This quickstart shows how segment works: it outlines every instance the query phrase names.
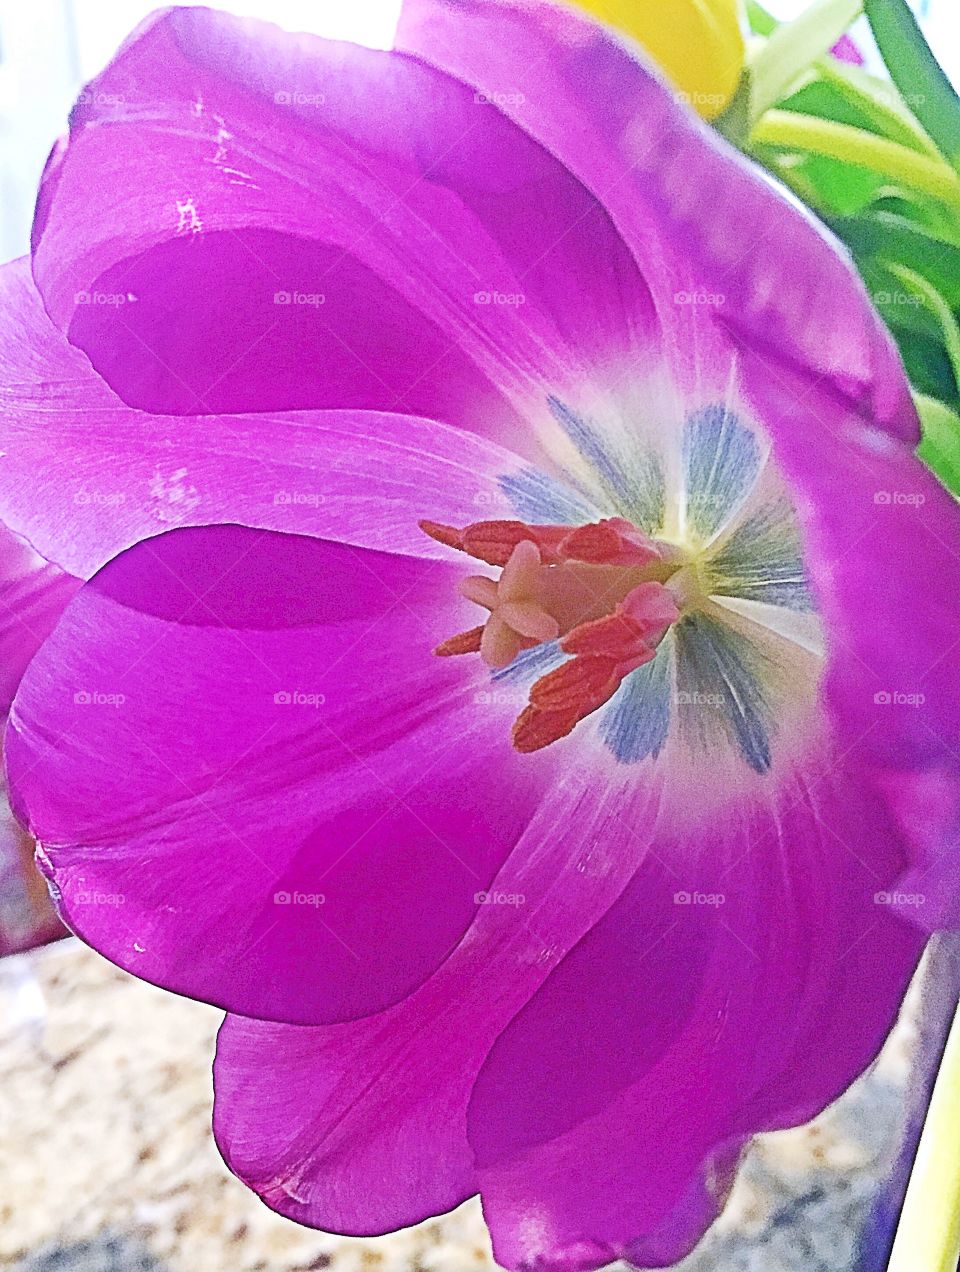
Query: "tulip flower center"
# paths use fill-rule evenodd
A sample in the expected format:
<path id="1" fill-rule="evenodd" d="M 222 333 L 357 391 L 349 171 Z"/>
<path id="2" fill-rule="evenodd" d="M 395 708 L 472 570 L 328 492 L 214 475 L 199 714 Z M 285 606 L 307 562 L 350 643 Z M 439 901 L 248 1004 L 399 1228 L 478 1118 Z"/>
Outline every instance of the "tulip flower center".
<path id="1" fill-rule="evenodd" d="M 679 616 L 682 605 L 696 589 L 696 571 L 677 548 L 651 540 L 626 519 L 613 518 L 580 527 L 531 525 L 518 521 L 477 522 L 461 530 L 424 521 L 420 527 L 436 540 L 503 570 L 497 579 L 484 575 L 466 577 L 459 586 L 462 595 L 488 612 L 485 622 L 442 643 L 435 651 L 440 657 L 476 653 L 493 669 L 505 668 L 523 651 L 553 640 L 570 659 L 532 684 L 529 704 L 513 726 L 513 745 L 521 752 L 537 751 L 571 732 L 578 722 L 608 701 L 631 672 L 653 659 L 664 635 Z"/>
<path id="2" fill-rule="evenodd" d="M 789 760 L 815 713 L 824 653 L 823 631 L 807 581 L 799 523 L 792 499 L 761 428 L 727 401 L 699 407 L 680 418 L 671 416 L 676 398 L 657 398 L 641 428 L 634 412 L 612 407 L 596 419 L 552 397 L 548 401 L 552 425 L 543 424 L 553 471 L 526 465 L 498 475 L 499 489 L 518 519 L 480 521 L 462 528 L 421 521 L 421 528 L 435 540 L 495 569 L 462 579 L 460 593 L 479 607 L 478 625 L 440 643 L 438 656 L 476 655 L 488 669 L 494 696 L 522 689 L 527 700 L 512 728 L 512 743 L 519 752 L 536 752 L 566 736 L 590 716 L 593 723 L 578 730 L 592 753 L 598 746 L 623 765 L 662 761 L 660 772 L 675 775 L 678 808 L 696 775 L 709 770 L 718 789 L 733 789 L 744 777 L 743 765 L 761 778 Z"/>

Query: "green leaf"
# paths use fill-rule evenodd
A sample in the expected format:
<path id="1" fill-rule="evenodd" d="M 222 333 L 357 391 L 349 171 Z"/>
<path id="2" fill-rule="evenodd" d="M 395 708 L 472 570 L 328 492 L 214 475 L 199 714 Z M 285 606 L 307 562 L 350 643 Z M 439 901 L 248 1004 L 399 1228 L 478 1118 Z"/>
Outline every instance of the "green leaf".
<path id="1" fill-rule="evenodd" d="M 956 169 L 960 170 L 960 100 L 929 47 L 912 12 L 904 0 L 866 0 L 865 9 L 878 46 L 892 78 L 905 100 L 945 157 Z"/>
<path id="2" fill-rule="evenodd" d="M 753 147 L 755 156 L 825 220 L 844 218 L 852 219 L 864 213 L 881 197 L 892 192 L 891 188 L 883 177 L 864 169 L 853 167 L 841 161 L 814 154 L 785 153 L 766 147 Z"/>
<path id="3" fill-rule="evenodd" d="M 766 9 L 755 0 L 747 0 L 747 16 L 752 34 L 768 37 L 781 24 Z"/>
<path id="4" fill-rule="evenodd" d="M 952 308 L 960 310 L 960 247 L 928 231 L 915 221 L 890 211 L 870 209 L 865 215 L 847 218 L 836 218 L 829 221 L 830 228 L 850 249 L 862 269 L 868 261 L 899 262 L 921 274 L 937 289 Z"/>
<path id="5" fill-rule="evenodd" d="M 919 456 L 953 494 L 960 495 L 960 415 L 941 401 L 915 391 L 914 397 L 922 423 L 922 440 L 917 452 Z"/>
<path id="6" fill-rule="evenodd" d="M 750 121 L 755 122 L 770 108 L 782 100 L 813 63 L 829 51 L 863 10 L 864 0 L 816 0 L 795 20 L 779 25 L 755 54 L 748 59 L 746 73 L 750 87 Z"/>
<path id="7" fill-rule="evenodd" d="M 871 130 L 894 141 L 934 157 L 939 157 L 939 151 L 913 115 L 895 85 L 867 73 L 862 67 L 840 62 L 828 56 L 817 62 L 816 71 L 825 87 L 829 87 L 837 99 L 844 101 L 848 113 L 845 117 L 828 106 L 822 111 L 812 111 Z"/>
<path id="8" fill-rule="evenodd" d="M 937 322 L 942 332 L 943 344 L 949 358 L 957 386 L 960 387 L 960 327 L 949 305 L 937 288 L 924 277 L 900 262 L 890 262 L 888 267 L 890 271 L 927 309 Z"/>
<path id="9" fill-rule="evenodd" d="M 891 325 L 891 329 L 904 362 L 910 382 L 915 392 L 919 392 L 938 399 L 948 404 L 956 403 L 956 385 L 950 361 L 940 341 L 928 339 L 900 325 Z"/>
<path id="10" fill-rule="evenodd" d="M 897 217 L 938 241 L 960 247 L 960 216 L 936 201 L 903 189 L 896 190 L 889 188 L 880 191 L 866 212 L 870 215 L 885 214 Z"/>
<path id="11" fill-rule="evenodd" d="M 893 332 L 908 331 L 940 345 L 944 344 L 942 325 L 912 288 L 908 287 L 892 265 L 874 258 L 860 266 L 860 271 L 873 303 Z"/>

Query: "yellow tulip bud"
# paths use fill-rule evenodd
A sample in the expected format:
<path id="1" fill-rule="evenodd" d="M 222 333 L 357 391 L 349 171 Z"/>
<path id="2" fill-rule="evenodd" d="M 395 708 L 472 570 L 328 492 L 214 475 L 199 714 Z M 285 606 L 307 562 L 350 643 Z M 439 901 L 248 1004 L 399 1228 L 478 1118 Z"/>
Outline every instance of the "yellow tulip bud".
<path id="1" fill-rule="evenodd" d="M 736 90 L 743 69 L 745 50 L 740 0 L 572 0 L 576 6 L 634 38 L 659 66 L 693 108 L 705 118 L 714 119 L 725 109 Z"/>

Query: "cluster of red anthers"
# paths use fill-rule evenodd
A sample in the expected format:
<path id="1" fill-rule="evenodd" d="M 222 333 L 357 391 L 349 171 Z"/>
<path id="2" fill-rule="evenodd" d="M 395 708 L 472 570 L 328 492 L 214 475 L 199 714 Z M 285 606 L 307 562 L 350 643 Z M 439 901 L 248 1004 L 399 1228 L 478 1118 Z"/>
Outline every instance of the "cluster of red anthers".
<path id="1" fill-rule="evenodd" d="M 533 683 L 528 704 L 514 724 L 511 741 L 520 752 L 537 751 L 572 732 L 575 725 L 610 699 L 627 675 L 655 657 L 658 643 L 679 614 L 673 595 L 660 581 L 638 578 L 644 567 L 661 560 L 661 549 L 627 520 L 615 518 L 579 527 L 540 525 L 504 520 L 472 523 L 462 530 L 426 521 L 420 527 L 436 541 L 504 570 L 499 580 L 482 577 L 463 581 L 462 593 L 491 611 L 486 623 L 444 641 L 434 652 L 442 657 L 477 652 L 492 666 L 505 666 L 521 651 L 553 638 L 571 658 Z M 563 594 L 564 570 L 583 566 L 610 567 L 632 583 L 609 612 L 571 623 L 549 600 Z M 575 576 L 582 585 L 583 569 Z"/>

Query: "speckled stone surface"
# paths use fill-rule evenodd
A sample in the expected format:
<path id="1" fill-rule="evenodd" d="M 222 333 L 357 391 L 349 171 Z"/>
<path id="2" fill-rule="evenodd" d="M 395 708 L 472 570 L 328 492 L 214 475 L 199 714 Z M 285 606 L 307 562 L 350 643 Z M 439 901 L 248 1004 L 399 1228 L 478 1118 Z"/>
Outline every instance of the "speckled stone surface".
<path id="1" fill-rule="evenodd" d="M 472 1201 L 448 1216 L 387 1237 L 362 1242 L 304 1230 L 270 1212 L 223 1167 L 210 1135 L 211 1094 L 210 1067 L 219 1012 L 139 983 L 72 940 L 0 962 L 0 1265 L 21 1272 L 302 1272 L 327 1268 L 340 1272 L 477 1272 L 494 1268 L 478 1206 Z M 915 1029 L 907 1012 L 876 1067 L 810 1127 L 759 1138 L 748 1153 L 730 1203 L 715 1228 L 681 1267 L 687 1272 L 854 1272 L 859 1237 L 897 1145 Z"/>

